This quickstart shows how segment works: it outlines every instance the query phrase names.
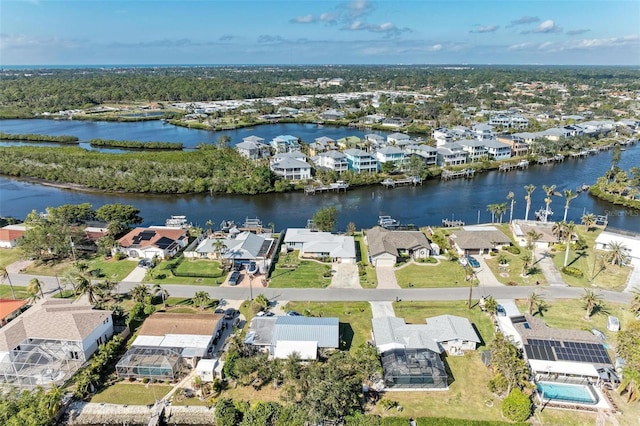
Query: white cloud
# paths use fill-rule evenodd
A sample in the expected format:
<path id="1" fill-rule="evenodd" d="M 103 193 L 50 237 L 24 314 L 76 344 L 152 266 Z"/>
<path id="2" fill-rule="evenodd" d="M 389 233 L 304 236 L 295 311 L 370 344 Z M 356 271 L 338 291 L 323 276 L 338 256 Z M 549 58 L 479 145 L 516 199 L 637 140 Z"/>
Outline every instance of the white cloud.
<path id="1" fill-rule="evenodd" d="M 302 24 L 311 23 L 315 22 L 315 17 L 311 14 L 307 14 L 309 15 L 299 16 L 291 19 L 290 22 L 294 23 L 298 23 Z"/>
<path id="2" fill-rule="evenodd" d="M 354 0 L 345 6 L 352 18 L 357 18 L 365 15 L 373 11 L 374 7 L 372 3 L 367 0 Z"/>
<path id="3" fill-rule="evenodd" d="M 42 48 L 48 48 L 59 47 L 70 48 L 77 47 L 85 43 L 84 41 L 75 39 L 68 39 L 56 37 L 48 37 L 24 35 L 20 35 L 0 34 L 0 46 L 4 49 Z"/>
<path id="4" fill-rule="evenodd" d="M 523 25 L 537 22 L 541 19 L 540 18 L 533 16 L 524 16 L 516 20 L 511 21 L 509 26 L 507 27 L 512 27 L 518 25 Z"/>
<path id="5" fill-rule="evenodd" d="M 542 22 L 541 22 L 538 26 L 531 31 L 534 33 L 551 33 L 560 32 L 563 30 L 562 29 L 556 26 L 554 21 L 552 20 L 546 20 Z"/>
<path id="6" fill-rule="evenodd" d="M 330 23 L 335 23 L 338 19 L 340 15 L 339 13 L 334 13 L 324 12 L 326 13 L 322 13 L 319 17 L 320 22 Z"/>
<path id="7" fill-rule="evenodd" d="M 566 51 L 580 50 L 610 49 L 623 47 L 629 49 L 636 49 L 640 47 L 640 35 L 636 34 L 621 37 L 601 38 L 574 40 L 569 40 L 562 42 L 522 43 L 509 46 L 507 50 L 518 50 L 541 51 L 550 53 L 554 53 Z"/>
<path id="8" fill-rule="evenodd" d="M 491 33 L 496 31 L 499 27 L 500 26 L 491 25 L 487 25 L 489 26 L 478 26 L 473 30 L 469 31 L 472 33 Z"/>

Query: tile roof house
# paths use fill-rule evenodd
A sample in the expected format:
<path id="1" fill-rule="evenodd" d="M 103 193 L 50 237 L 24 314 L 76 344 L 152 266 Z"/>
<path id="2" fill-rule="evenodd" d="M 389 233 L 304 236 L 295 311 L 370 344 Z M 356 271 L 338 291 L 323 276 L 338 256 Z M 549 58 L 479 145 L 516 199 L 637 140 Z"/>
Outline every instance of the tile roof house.
<path id="1" fill-rule="evenodd" d="M 451 246 L 455 248 L 460 255 L 475 254 L 482 254 L 511 244 L 511 239 L 494 226 L 479 225 L 477 226 L 466 226 L 459 230 L 454 231 L 450 236 L 450 240 Z"/>
<path id="2" fill-rule="evenodd" d="M 21 309 L 27 304 L 27 300 L 9 299 L 5 299 L 1 298 L 0 301 L 0 327 L 4 326 L 10 320 L 20 313 Z"/>
<path id="3" fill-rule="evenodd" d="M 355 239 L 351 236 L 337 235 L 327 232 L 321 232 L 315 231 L 305 228 L 289 228 L 286 232 L 284 242 L 288 250 L 300 250 L 300 257 L 321 258 L 328 257 L 337 262 L 348 263 L 355 263 L 356 259 Z"/>
<path id="4" fill-rule="evenodd" d="M 420 231 L 402 231 L 390 230 L 378 226 L 366 231 L 365 236 L 369 249 L 370 262 L 375 266 L 394 266 L 397 262 L 399 257 L 405 255 L 409 256 L 415 259 L 420 259 L 429 257 L 432 251 L 431 245 L 425 234 Z"/>
<path id="5" fill-rule="evenodd" d="M 181 229 L 165 227 L 137 227 L 118 240 L 118 246 L 114 251 L 122 252 L 132 259 L 143 258 L 152 259 L 155 255 L 162 259 L 173 257 L 181 249 L 187 245 L 188 241 L 188 233 L 186 229 Z"/>
<path id="6" fill-rule="evenodd" d="M 22 237 L 26 229 L 25 225 L 15 224 L 13 225 L 8 225 L 4 227 L 0 228 L 0 248 L 11 248 L 16 247 L 18 239 Z"/>
<path id="7" fill-rule="evenodd" d="M 69 379 L 86 360 L 98 349 L 99 345 L 106 342 L 113 335 L 113 323 L 110 311 L 94 309 L 89 305 L 65 300 L 47 299 L 35 304 L 0 329 L 0 382 L 22 387 L 49 386 L 53 384 L 59 385 Z"/>
<path id="8" fill-rule="evenodd" d="M 296 352 L 301 359 L 308 360 L 317 358 L 318 349 L 338 349 L 340 340 L 339 319 L 335 317 L 276 316 L 278 317 L 254 317 L 251 324 L 245 340 L 246 344 L 268 351 L 274 358 L 284 359 Z"/>

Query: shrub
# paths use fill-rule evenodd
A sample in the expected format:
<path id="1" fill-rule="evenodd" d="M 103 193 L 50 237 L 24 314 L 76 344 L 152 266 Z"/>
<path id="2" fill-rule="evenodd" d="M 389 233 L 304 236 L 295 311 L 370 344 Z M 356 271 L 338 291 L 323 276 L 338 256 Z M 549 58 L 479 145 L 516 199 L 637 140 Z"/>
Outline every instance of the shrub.
<path id="1" fill-rule="evenodd" d="M 115 259 L 119 261 L 124 259 L 128 256 L 124 253 L 120 252 L 116 252 L 114 256 Z"/>
<path id="2" fill-rule="evenodd" d="M 530 417 L 532 409 L 532 404 L 530 398 L 521 390 L 515 387 L 509 394 L 502 403 L 502 412 L 504 416 L 513 421 L 520 422 L 524 422 Z"/>
<path id="3" fill-rule="evenodd" d="M 487 384 L 488 389 L 493 393 L 500 394 L 504 393 L 508 388 L 508 384 L 506 380 L 502 374 L 496 374 Z"/>
<path id="4" fill-rule="evenodd" d="M 147 377 L 144 377 L 142 380 L 143 384 L 144 382 L 145 384 L 149 382 L 151 380 Z"/>
<path id="5" fill-rule="evenodd" d="M 519 255 L 521 252 L 520 248 L 516 246 L 505 246 L 503 250 L 515 255 Z"/>
<path id="6" fill-rule="evenodd" d="M 386 411 L 390 409 L 398 407 L 399 403 L 397 401 L 388 399 L 382 399 L 379 403 L 380 407 L 384 409 Z"/>
<path id="7" fill-rule="evenodd" d="M 571 266 L 568 266 L 561 269 L 563 273 L 573 277 L 580 278 L 584 277 L 584 273 L 579 269 Z"/>

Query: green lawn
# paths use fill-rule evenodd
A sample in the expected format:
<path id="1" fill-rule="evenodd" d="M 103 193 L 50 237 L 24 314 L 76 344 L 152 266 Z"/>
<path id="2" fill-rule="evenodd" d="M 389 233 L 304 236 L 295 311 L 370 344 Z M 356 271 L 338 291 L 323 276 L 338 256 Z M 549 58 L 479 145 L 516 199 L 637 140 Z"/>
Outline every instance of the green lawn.
<path id="1" fill-rule="evenodd" d="M 375 268 L 371 265 L 369 263 L 368 247 L 364 240 L 364 236 L 360 233 L 357 233 L 354 237 L 356 245 L 357 257 L 357 261 L 361 264 L 365 271 L 365 275 L 360 275 L 360 285 L 364 288 L 377 288 L 377 276 L 375 272 Z"/>
<path id="2" fill-rule="evenodd" d="M 588 249 L 576 252 L 571 246 L 569 252 L 568 265 L 577 268 L 583 272 L 584 276 L 580 278 L 575 277 L 562 273 L 563 278 L 568 285 L 579 287 L 597 287 L 609 290 L 620 291 L 624 290 L 627 278 L 631 271 L 631 267 L 621 267 L 605 261 L 603 270 L 599 267 L 603 264 L 598 260 L 599 255 L 606 258 L 606 252 L 594 249 L 595 245 L 595 240 L 602 230 L 597 228 L 595 231 L 587 231 L 585 226 L 580 225 L 575 227 L 578 235 L 584 239 Z M 552 252 L 553 261 L 557 269 L 561 270 L 564 265 L 565 251 L 563 246 L 561 250 Z M 595 274 L 595 278 L 591 279 Z"/>
<path id="3" fill-rule="evenodd" d="M 16 299 L 27 299 L 28 295 L 26 291 L 26 287 L 17 286 L 13 286 L 15 293 Z M 8 285 L 0 285 L 0 298 L 4 298 L 11 299 L 12 295 L 10 286 Z"/>
<path id="4" fill-rule="evenodd" d="M 372 328 L 371 321 L 372 315 L 369 303 L 365 302 L 289 302 L 287 305 L 287 310 L 294 310 L 306 316 L 325 317 L 338 317 L 340 322 L 340 329 L 342 342 L 340 349 L 352 351 L 371 339 L 371 332 Z"/>
<path id="5" fill-rule="evenodd" d="M 472 309 L 468 309 L 466 305 L 466 301 L 431 301 L 427 302 L 421 301 L 394 302 L 393 305 L 396 316 L 400 318 L 404 318 L 406 323 L 419 324 L 424 324 L 427 317 L 437 316 L 447 314 L 459 316 L 467 318 L 473 324 L 480 335 L 482 342 L 480 348 L 484 348 L 494 338 L 494 328 L 488 315 L 477 307 L 477 299 L 472 299 Z"/>
<path id="6" fill-rule="evenodd" d="M 123 280 L 137 265 L 137 262 L 125 259 L 121 260 L 117 260 L 114 258 L 106 259 L 102 256 L 98 256 L 90 261 L 90 266 L 89 271 L 100 271 L 103 278 L 119 281 Z"/>
<path id="7" fill-rule="evenodd" d="M 155 401 L 163 398 L 172 388 L 172 386 L 155 384 L 137 384 L 125 382 L 120 382 L 104 389 L 95 395 L 90 402 L 95 403 L 125 404 L 130 405 L 146 405 L 155 403 Z"/>
<path id="8" fill-rule="evenodd" d="M 178 277 L 172 274 L 170 266 L 176 263 L 176 259 L 168 261 L 163 261 L 151 271 L 146 274 L 145 281 L 154 284 L 183 284 L 194 285 L 213 286 L 218 285 L 223 282 L 225 277 L 218 261 L 206 260 L 195 260 L 183 259 L 175 270 L 180 273 L 189 273 L 196 274 L 201 273 L 215 275 L 215 278 L 189 277 Z"/>
<path id="9" fill-rule="evenodd" d="M 439 264 L 411 264 L 395 270 L 396 279 L 400 287 L 405 288 L 409 288 L 409 283 L 416 288 L 434 288 L 464 286 L 468 286 L 468 283 L 465 279 L 465 271 L 459 262 L 443 259 L 439 259 Z"/>
<path id="10" fill-rule="evenodd" d="M 0 266 L 5 267 L 19 260 L 23 259 L 21 251 L 18 249 L 13 248 L 13 249 L 6 248 L 2 248 L 0 251 Z"/>
<path id="11" fill-rule="evenodd" d="M 515 255 L 503 250 L 499 251 L 497 255 L 485 259 L 494 276 L 502 283 L 506 285 L 514 285 L 512 283 L 519 285 L 533 285 L 537 282 L 546 286 L 546 280 L 540 268 L 535 265 L 532 266 L 527 277 L 521 277 L 523 263 L 521 258 L 526 254 L 531 254 L 530 250 L 520 247 L 521 251 L 520 255 Z M 498 257 L 504 254 L 509 260 L 506 267 L 499 266 L 498 261 Z M 540 254 L 538 252 L 535 257 L 540 258 Z"/>
<path id="12" fill-rule="evenodd" d="M 278 264 L 270 276 L 269 283 L 269 287 L 280 288 L 323 288 L 328 286 L 331 281 L 331 277 L 324 277 L 325 273 L 331 270 L 331 265 L 319 263 L 315 261 L 307 261 L 301 260 L 295 269 L 282 268 Z"/>

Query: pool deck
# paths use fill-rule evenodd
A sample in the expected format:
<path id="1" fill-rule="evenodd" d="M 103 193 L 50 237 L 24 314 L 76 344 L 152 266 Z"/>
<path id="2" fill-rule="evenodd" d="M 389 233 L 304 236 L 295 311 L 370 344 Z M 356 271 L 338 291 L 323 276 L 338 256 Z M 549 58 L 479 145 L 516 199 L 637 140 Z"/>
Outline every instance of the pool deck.
<path id="1" fill-rule="evenodd" d="M 592 385 L 591 388 L 598 398 L 598 401 L 594 404 L 558 400 L 543 398 L 539 390 L 535 392 L 538 400 L 542 408 L 566 409 L 577 410 L 583 410 L 595 412 L 602 410 L 612 410 L 612 407 L 608 404 L 609 399 L 600 389 Z M 588 386 L 584 385 L 565 383 L 560 383 L 559 381 L 558 385 Z M 540 383 L 547 383 L 556 384 L 555 382 L 549 381 L 544 381 Z"/>

